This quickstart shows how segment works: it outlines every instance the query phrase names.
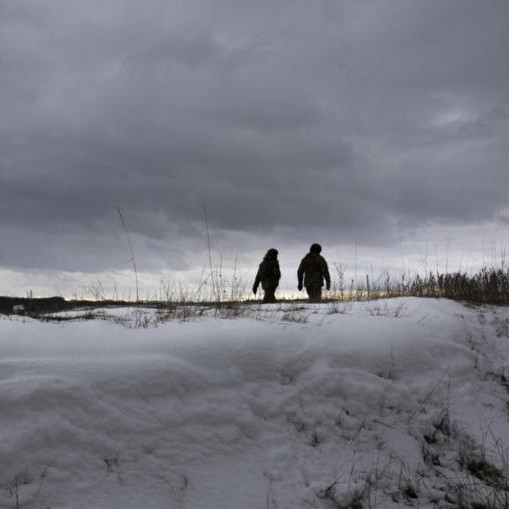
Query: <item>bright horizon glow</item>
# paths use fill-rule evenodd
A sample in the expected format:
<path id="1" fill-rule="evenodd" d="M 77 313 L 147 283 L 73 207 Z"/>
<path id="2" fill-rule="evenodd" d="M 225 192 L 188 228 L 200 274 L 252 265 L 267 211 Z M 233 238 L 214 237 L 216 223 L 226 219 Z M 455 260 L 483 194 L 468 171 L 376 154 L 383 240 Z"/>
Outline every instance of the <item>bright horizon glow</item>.
<path id="1" fill-rule="evenodd" d="M 355 287 L 364 288 L 367 274 L 372 286 L 382 285 L 387 276 L 393 281 L 399 281 L 404 273 L 407 280 L 417 274 L 466 272 L 475 273 L 484 267 L 507 268 L 508 243 L 491 238 L 475 248 L 467 249 L 465 243 L 456 243 L 451 239 L 434 242 L 401 241 L 398 248 L 371 248 L 359 245 L 339 246 L 324 246 L 323 254 L 328 262 L 332 280 L 337 284 L 339 266 L 343 272 L 344 289 Z M 131 268 L 93 273 L 58 271 L 43 271 L 0 268 L 0 295 L 24 297 L 31 295 L 35 297 L 62 296 L 68 299 L 96 299 L 135 300 L 135 284 L 134 273 Z M 167 296 L 176 299 L 182 296 L 188 300 L 202 300 L 211 296 L 210 271 L 207 260 L 207 251 L 203 250 L 203 266 L 185 271 L 146 271 L 138 269 L 141 300 L 167 300 Z M 234 275 L 235 257 L 226 258 L 212 252 L 214 274 L 221 272 L 222 284 L 225 291 L 223 300 L 231 296 L 232 287 L 231 282 L 235 275 L 236 280 L 234 294 L 249 300 L 261 298 L 261 288 L 255 298 L 250 291 L 259 261 L 255 258 L 251 264 L 238 264 Z M 300 259 L 305 253 L 280 249 L 279 257 L 282 275 L 277 294 L 280 298 L 306 298 L 305 292 L 298 292 L 296 272 Z M 143 266 L 142 260 L 138 260 L 139 265 Z"/>

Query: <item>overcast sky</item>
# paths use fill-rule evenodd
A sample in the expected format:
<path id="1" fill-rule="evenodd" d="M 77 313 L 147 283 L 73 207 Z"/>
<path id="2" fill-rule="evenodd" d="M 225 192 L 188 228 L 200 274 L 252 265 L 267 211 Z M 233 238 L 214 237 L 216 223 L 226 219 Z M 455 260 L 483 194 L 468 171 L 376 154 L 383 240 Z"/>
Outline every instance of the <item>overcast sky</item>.
<path id="1" fill-rule="evenodd" d="M 390 268 L 414 256 L 457 256 L 461 260 L 478 260 L 482 249 L 504 249 L 509 223 L 509 2 L 505 0 L 103 0 L 0 0 L 0 293 L 19 293 L 34 287 L 41 293 L 72 292 L 91 281 L 128 276 L 130 254 L 116 207 L 120 206 L 131 234 L 140 272 L 147 286 L 161 280 L 195 282 L 209 261 L 203 221 L 206 206 L 214 264 L 221 258 L 230 271 L 236 256 L 239 269 L 248 280 L 268 247 L 279 248 L 285 285 L 293 288 L 295 265 L 313 241 L 321 243 L 328 258 L 351 266 L 353 250 Z"/>

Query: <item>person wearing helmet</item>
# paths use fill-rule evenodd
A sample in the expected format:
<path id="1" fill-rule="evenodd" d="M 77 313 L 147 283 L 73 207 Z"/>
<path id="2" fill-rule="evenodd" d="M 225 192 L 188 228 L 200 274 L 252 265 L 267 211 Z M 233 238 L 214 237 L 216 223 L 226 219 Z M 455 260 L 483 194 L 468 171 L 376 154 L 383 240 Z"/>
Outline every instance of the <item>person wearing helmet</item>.
<path id="1" fill-rule="evenodd" d="M 267 251 L 262 262 L 260 263 L 253 287 L 253 293 L 256 295 L 260 282 L 264 293 L 263 303 L 276 303 L 275 292 L 278 286 L 281 275 L 278 259 L 277 260 L 278 252 L 276 249 L 272 248 Z"/>
<path id="2" fill-rule="evenodd" d="M 301 291 L 305 287 L 309 297 L 309 302 L 319 302 L 321 299 L 321 292 L 325 282 L 327 290 L 330 290 L 331 281 L 327 263 L 325 259 L 320 255 L 322 249 L 319 244 L 315 243 L 310 246 L 310 251 L 302 260 L 298 269 L 298 290 Z"/>

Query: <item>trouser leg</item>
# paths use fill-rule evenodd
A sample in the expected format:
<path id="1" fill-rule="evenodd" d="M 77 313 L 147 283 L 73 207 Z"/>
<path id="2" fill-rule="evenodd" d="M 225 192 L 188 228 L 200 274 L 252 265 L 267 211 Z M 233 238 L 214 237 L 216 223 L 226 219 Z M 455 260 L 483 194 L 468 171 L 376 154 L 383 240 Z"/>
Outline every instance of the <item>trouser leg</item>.
<path id="1" fill-rule="evenodd" d="M 276 302 L 275 293 L 276 289 L 274 288 L 264 289 L 264 295 L 263 302 L 266 303 L 274 303 Z"/>
<path id="2" fill-rule="evenodd" d="M 313 286 L 309 287 L 305 287 L 308 294 L 309 298 L 309 302 L 319 302 L 321 299 L 321 287 L 319 286 Z"/>

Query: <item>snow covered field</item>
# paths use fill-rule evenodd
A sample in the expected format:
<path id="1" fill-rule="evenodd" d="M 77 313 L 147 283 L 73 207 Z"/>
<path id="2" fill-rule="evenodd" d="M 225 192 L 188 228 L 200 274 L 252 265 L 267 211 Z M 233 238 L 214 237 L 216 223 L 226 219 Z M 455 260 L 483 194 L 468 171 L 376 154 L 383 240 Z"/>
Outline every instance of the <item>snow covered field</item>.
<path id="1" fill-rule="evenodd" d="M 449 301 L 406 298 L 358 303 L 253 307 L 252 317 L 221 319 L 206 315 L 184 321 L 159 321 L 154 310 L 123 309 L 95 311 L 98 318 L 47 323 L 20 317 L 0 318 L 0 506 L 39 508 L 134 508 L 247 509 L 441 507 L 471 507 L 476 501 L 493 503 L 482 507 L 509 507 L 508 485 L 509 439 L 509 309 L 467 306 Z"/>

